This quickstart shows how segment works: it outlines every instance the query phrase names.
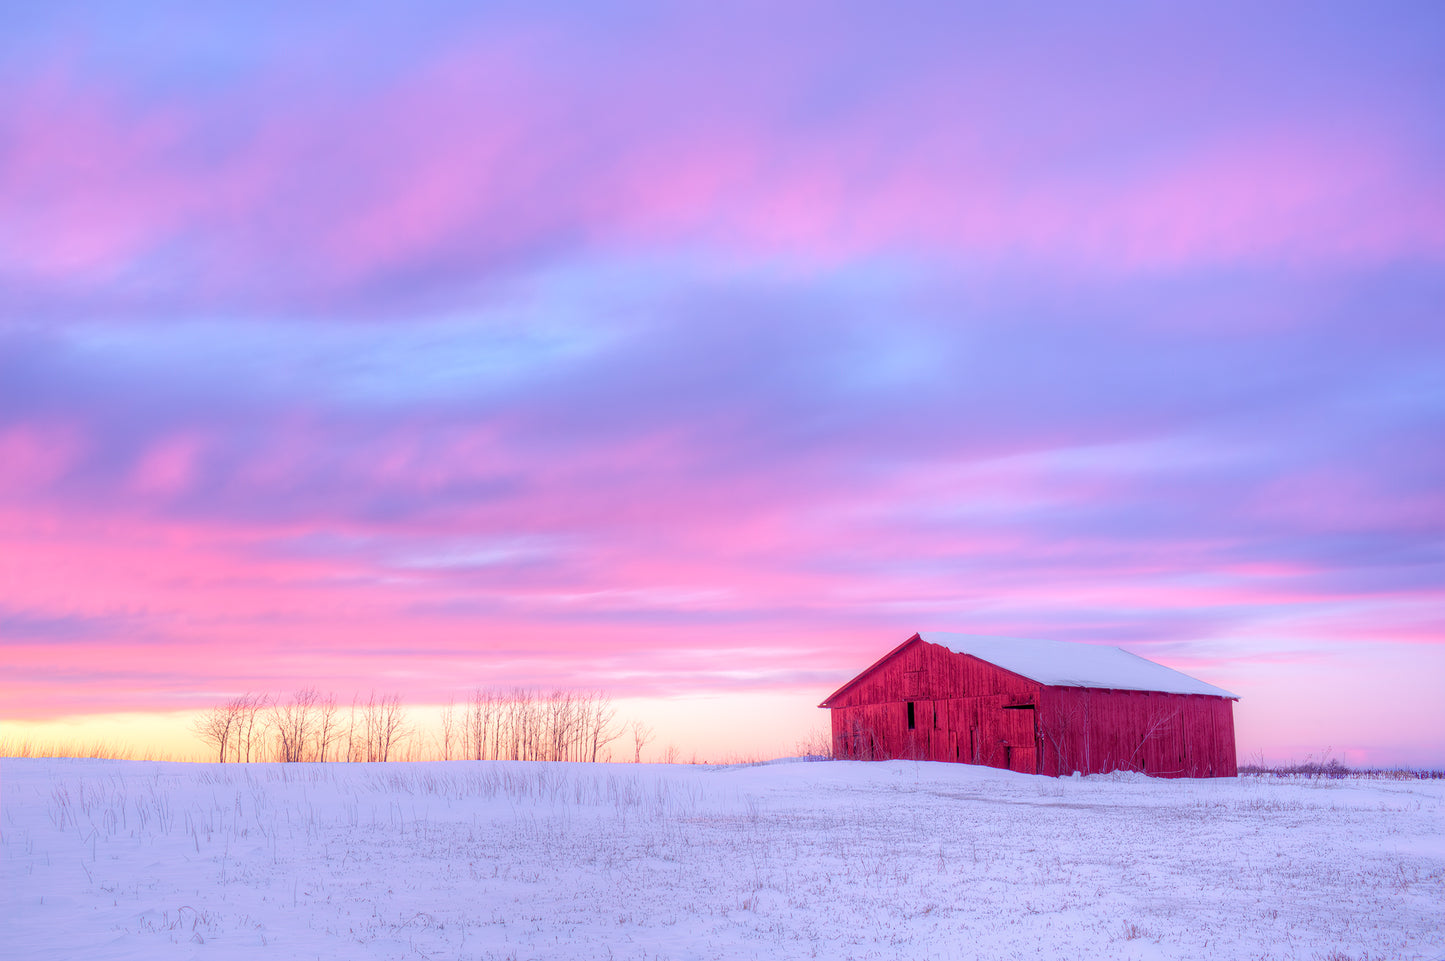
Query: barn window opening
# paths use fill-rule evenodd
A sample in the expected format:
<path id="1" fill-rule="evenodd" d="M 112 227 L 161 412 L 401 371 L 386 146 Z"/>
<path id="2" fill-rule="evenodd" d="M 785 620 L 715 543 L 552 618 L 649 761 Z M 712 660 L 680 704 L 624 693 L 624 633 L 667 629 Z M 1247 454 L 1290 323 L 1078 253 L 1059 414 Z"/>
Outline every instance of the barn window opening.
<path id="1" fill-rule="evenodd" d="M 915 702 L 911 701 L 907 703 L 907 726 L 910 731 L 916 729 Z"/>

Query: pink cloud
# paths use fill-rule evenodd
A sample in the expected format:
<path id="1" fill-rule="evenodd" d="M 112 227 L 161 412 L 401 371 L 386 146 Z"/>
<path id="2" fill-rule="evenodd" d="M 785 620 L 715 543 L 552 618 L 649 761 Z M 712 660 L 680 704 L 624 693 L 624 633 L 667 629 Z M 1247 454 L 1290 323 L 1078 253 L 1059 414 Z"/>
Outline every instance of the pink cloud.
<path id="1" fill-rule="evenodd" d="M 1078 119 L 1049 138 L 1026 134 L 1007 108 L 1008 64 L 938 77 L 939 90 L 885 89 L 880 99 L 797 130 L 787 120 L 789 99 L 812 87 L 808 59 L 760 66 L 773 87 L 729 86 L 705 68 L 670 75 L 678 57 L 612 71 L 582 55 L 567 64 L 568 42 L 534 32 L 471 39 L 365 99 L 313 75 L 260 74 L 214 99 L 146 99 L 60 69 L 11 90 L 2 107 L 8 139 L 19 146 L 0 167 L 0 198 L 10 262 L 33 282 L 109 282 L 138 269 L 185 272 L 185 284 L 232 297 L 276 286 L 327 297 L 379 272 L 425 267 L 464 276 L 494 259 L 553 245 L 723 248 L 742 256 L 835 262 L 903 251 L 985 264 L 1018 257 L 1097 271 L 1173 269 L 1187 264 L 1253 261 L 1332 263 L 1440 258 L 1445 249 L 1445 197 L 1404 121 L 1360 112 L 1221 128 L 1188 151 L 1140 152 L 1126 137 L 1156 106 L 1131 118 L 1127 102 L 1093 125 Z M 1113 150 L 1120 174 L 1070 161 Z"/>
<path id="2" fill-rule="evenodd" d="M 0 491 L 13 495 L 41 490 L 63 477 L 76 462 L 84 448 L 81 432 L 64 424 L 31 422 L 0 428 L 0 484 Z"/>
<path id="3" fill-rule="evenodd" d="M 178 495 L 190 489 L 196 477 L 197 461 L 204 451 L 205 441 L 200 437 L 192 435 L 166 437 L 153 444 L 144 454 L 132 473 L 131 485 L 142 494 Z"/>

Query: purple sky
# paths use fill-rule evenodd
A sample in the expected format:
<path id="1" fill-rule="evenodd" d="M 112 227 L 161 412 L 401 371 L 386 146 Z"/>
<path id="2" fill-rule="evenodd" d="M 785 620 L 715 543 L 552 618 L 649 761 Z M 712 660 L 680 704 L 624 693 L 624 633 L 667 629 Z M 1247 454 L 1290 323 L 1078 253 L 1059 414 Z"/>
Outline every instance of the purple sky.
<path id="1" fill-rule="evenodd" d="M 413 703 L 444 701 L 479 684 L 578 685 L 655 698 L 779 691 L 810 705 L 917 629 L 1117 643 L 1239 693 L 1240 751 L 1283 757 L 1329 746 L 1358 763 L 1445 763 L 1445 214 L 1445 18 L 1437 5 L 1208 5 L 1192 15 L 1141 4 L 964 13 L 956 4 L 514 5 L 299 5 L 147 8 L 31 6 L 8 12 L 0 50 L 0 715 L 11 720 L 194 708 L 248 689 L 400 690 Z"/>

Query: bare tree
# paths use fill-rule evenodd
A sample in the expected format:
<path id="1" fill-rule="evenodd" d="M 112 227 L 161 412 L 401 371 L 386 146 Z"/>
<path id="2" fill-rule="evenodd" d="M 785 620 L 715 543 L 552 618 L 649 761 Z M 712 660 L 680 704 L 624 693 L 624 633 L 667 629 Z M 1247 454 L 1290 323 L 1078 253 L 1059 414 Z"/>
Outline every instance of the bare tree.
<path id="1" fill-rule="evenodd" d="M 463 756 L 475 760 L 497 757 L 497 748 L 494 742 L 495 733 L 493 721 L 496 703 L 494 692 L 478 688 L 473 691 L 465 710 L 462 729 Z"/>
<path id="2" fill-rule="evenodd" d="M 316 715 L 314 727 L 313 752 L 314 761 L 322 762 L 326 761 L 332 745 L 339 739 L 340 731 L 337 702 L 334 694 L 329 693 L 318 697 L 314 704 Z"/>
<path id="3" fill-rule="evenodd" d="M 1073 747 L 1080 734 L 1079 725 L 1079 712 L 1077 706 L 1072 705 L 1066 710 L 1056 709 L 1044 715 L 1048 720 L 1040 725 L 1040 734 L 1045 744 L 1053 748 L 1057 769 L 1060 776 L 1065 775 L 1076 769 Z"/>
<path id="4" fill-rule="evenodd" d="M 634 744 L 634 763 L 641 763 L 641 756 L 643 748 L 656 738 L 652 728 L 640 720 L 634 720 L 630 726 Z"/>
<path id="5" fill-rule="evenodd" d="M 451 760 L 452 749 L 456 733 L 455 699 L 452 698 L 441 712 L 440 716 L 442 732 L 441 742 L 442 746 L 443 760 Z"/>
<path id="6" fill-rule="evenodd" d="M 1133 769 L 1137 761 L 1140 770 L 1144 770 L 1144 758 L 1140 757 L 1140 753 L 1150 741 L 1161 735 L 1170 724 L 1180 716 L 1180 712 L 1176 710 L 1161 709 L 1156 707 L 1150 711 L 1145 723 L 1145 728 L 1128 760 L 1123 764 L 1126 769 Z"/>
<path id="7" fill-rule="evenodd" d="M 388 761 L 393 750 L 409 733 L 399 694 L 382 695 L 379 699 L 373 690 L 363 708 L 362 722 L 366 756 L 365 761 Z"/>
<path id="8" fill-rule="evenodd" d="M 209 708 L 193 721 L 192 728 L 202 741 L 213 746 L 219 763 L 226 762 L 228 749 L 238 738 L 241 714 L 243 709 L 243 698 L 233 698 L 220 705 Z"/>
<path id="9" fill-rule="evenodd" d="M 544 734 L 541 739 L 541 759 L 552 761 L 571 760 L 570 753 L 579 721 L 578 708 L 571 693 L 557 690 L 542 702 L 544 708 L 543 719 Z"/>
<path id="10" fill-rule="evenodd" d="M 318 728 L 325 711 L 323 698 L 314 688 L 309 687 L 297 691 L 288 701 L 283 702 L 278 699 L 270 707 L 268 728 L 275 733 L 275 759 L 284 762 L 301 762 L 315 757 Z"/>
<path id="11" fill-rule="evenodd" d="M 611 696 L 599 691 L 591 694 L 588 722 L 590 729 L 590 752 L 589 760 L 594 763 L 599 760 L 599 750 L 622 737 L 625 728 L 615 722 L 616 710 L 612 703 Z"/>
<path id="12" fill-rule="evenodd" d="M 347 726 L 345 761 L 354 762 L 364 759 L 364 755 L 359 751 L 357 719 L 358 696 L 354 694 L 349 712 Z"/>
<path id="13" fill-rule="evenodd" d="M 271 704 L 269 695 L 259 693 L 255 695 L 249 692 L 241 698 L 243 704 L 240 719 L 239 735 L 236 744 L 238 762 L 243 759 L 249 763 L 254 759 L 254 751 L 263 746 L 265 731 L 264 711 Z"/>

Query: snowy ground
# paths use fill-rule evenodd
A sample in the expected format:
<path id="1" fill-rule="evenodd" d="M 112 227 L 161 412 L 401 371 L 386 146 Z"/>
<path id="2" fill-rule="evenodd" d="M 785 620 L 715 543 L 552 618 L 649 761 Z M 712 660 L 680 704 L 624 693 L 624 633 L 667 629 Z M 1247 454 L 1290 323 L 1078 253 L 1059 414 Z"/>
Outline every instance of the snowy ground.
<path id="1" fill-rule="evenodd" d="M 7 958 L 384 959 L 984 958 L 1013 959 L 1436 959 L 1445 957 L 1445 781 L 1156 780 L 1131 775 L 1055 780 L 958 765 L 836 762 L 730 768 L 476 763 L 222 766 L 74 760 L 4 760 L 0 773 L 0 954 Z"/>

